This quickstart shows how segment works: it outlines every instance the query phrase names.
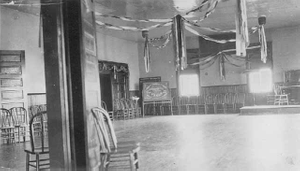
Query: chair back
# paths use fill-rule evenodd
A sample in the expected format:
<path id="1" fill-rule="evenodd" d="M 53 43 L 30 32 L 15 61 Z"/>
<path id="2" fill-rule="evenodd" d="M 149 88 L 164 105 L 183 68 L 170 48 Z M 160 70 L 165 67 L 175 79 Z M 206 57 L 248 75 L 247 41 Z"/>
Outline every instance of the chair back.
<path id="1" fill-rule="evenodd" d="M 49 150 L 48 141 L 48 126 L 47 122 L 48 122 L 47 112 L 46 111 L 43 111 L 39 112 L 32 117 L 29 122 L 30 139 L 31 147 L 32 151 L 38 151 L 45 152 Z"/>
<path id="2" fill-rule="evenodd" d="M 94 121 L 98 135 L 100 141 L 100 145 L 103 150 L 104 148 L 104 151 L 110 152 L 112 146 L 115 150 L 117 147 L 117 140 L 113 126 L 108 113 L 107 112 L 107 111 L 102 108 L 98 107 L 94 107 L 96 108 L 92 108 L 92 113 L 94 120 Z"/>
<path id="3" fill-rule="evenodd" d="M 15 120 L 15 123 L 13 124 L 18 125 L 27 125 L 29 124 L 28 119 L 27 110 L 23 107 L 14 107 L 9 110 L 11 114 Z"/>
<path id="4" fill-rule="evenodd" d="M 13 127 L 14 125 L 14 119 L 9 110 L 2 108 L 0 108 L 0 124 L 1 128 L 9 127 Z"/>

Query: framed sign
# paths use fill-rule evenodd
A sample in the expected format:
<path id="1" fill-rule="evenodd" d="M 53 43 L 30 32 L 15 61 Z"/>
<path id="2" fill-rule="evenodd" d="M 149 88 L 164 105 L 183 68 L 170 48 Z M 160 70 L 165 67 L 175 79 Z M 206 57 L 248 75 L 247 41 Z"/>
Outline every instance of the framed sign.
<path id="1" fill-rule="evenodd" d="M 147 82 L 143 83 L 143 101 L 158 101 L 171 100 L 171 96 L 169 86 L 169 82 L 165 81 L 161 82 Z"/>

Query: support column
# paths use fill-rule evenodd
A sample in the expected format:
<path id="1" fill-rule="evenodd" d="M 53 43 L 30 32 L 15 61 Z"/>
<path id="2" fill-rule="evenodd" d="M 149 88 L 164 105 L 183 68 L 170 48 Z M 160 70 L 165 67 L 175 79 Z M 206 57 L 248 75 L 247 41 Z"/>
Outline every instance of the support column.
<path id="1" fill-rule="evenodd" d="M 100 162 L 100 149 L 91 118 L 91 108 L 101 106 L 101 101 L 96 40 L 96 28 L 92 0 L 69 0 L 55 5 L 42 5 L 41 11 L 43 15 L 44 22 L 44 36 L 46 83 L 49 124 L 50 165 L 52 170 L 90 170 L 99 166 Z"/>

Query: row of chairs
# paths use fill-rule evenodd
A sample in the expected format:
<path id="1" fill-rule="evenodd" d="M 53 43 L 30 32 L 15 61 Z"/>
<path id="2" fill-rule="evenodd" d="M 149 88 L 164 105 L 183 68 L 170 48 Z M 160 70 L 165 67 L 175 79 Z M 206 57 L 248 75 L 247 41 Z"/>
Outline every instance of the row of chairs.
<path id="1" fill-rule="evenodd" d="M 22 107 L 14 107 L 10 109 L 1 108 L 0 111 L 0 122 L 1 136 L 1 140 L 2 142 L 6 142 L 8 144 L 10 143 L 21 142 L 21 138 L 22 136 L 24 143 L 28 134 L 28 128 L 29 120 L 26 109 Z"/>
<path id="2" fill-rule="evenodd" d="M 117 99 L 114 101 L 114 105 L 113 118 L 116 119 L 130 119 L 134 118 L 142 116 L 141 115 L 141 109 L 135 101 L 131 99 Z"/>
<path id="3" fill-rule="evenodd" d="M 172 109 L 175 115 L 176 114 L 207 114 L 228 113 L 238 113 L 240 108 L 244 106 L 245 104 L 246 94 L 244 93 L 221 93 L 219 94 L 212 94 L 204 96 L 179 97 L 173 97 L 172 102 Z M 164 114 L 168 111 L 170 110 L 170 106 L 161 106 L 160 110 L 162 114 Z"/>
<path id="4" fill-rule="evenodd" d="M 96 166 L 100 170 L 109 170 L 111 169 L 120 170 L 128 169 L 133 171 L 138 169 L 139 167 L 138 153 L 140 149 L 140 143 L 133 141 L 119 142 L 116 137 L 112 123 L 111 118 L 105 109 L 101 107 L 96 107 L 92 109 L 92 116 L 95 128 L 98 141 L 100 145 L 99 152 L 98 164 L 94 164 L 95 168 L 92 168 L 96 170 Z M 28 147 L 24 150 L 26 154 L 26 171 L 29 171 L 30 167 L 33 167 L 37 170 L 48 169 L 50 165 L 48 137 L 48 130 L 47 123 L 48 119 L 46 111 L 40 111 L 31 118 L 29 122 L 30 138 L 30 147 Z"/>

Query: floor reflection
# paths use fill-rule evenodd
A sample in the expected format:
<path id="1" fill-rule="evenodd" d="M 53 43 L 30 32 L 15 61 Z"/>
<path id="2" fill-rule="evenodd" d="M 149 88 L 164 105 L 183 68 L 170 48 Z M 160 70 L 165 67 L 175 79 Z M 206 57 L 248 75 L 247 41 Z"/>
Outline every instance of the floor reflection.
<path id="1" fill-rule="evenodd" d="M 228 115 L 192 115 L 170 116 L 160 116 L 122 121 L 115 121 L 114 124 L 117 135 L 119 141 L 126 140 L 135 140 L 141 142 L 140 161 L 140 170 L 150 171 L 171 170 L 179 171 L 192 170 L 199 171 L 197 170 L 221 171 L 226 170 L 230 171 L 237 170 L 250 171 L 255 170 L 268 170 L 273 171 L 280 170 L 300 170 L 300 115 L 295 114 L 291 115 L 258 115 L 250 116 Z M 11 145 L 1 145 L 0 152 L 0 170 L 24 170 L 25 166 L 25 153 L 23 152 L 24 144 L 17 144 Z"/>

